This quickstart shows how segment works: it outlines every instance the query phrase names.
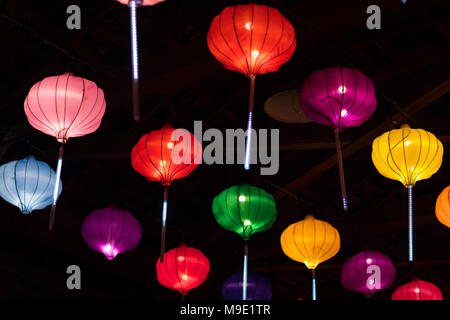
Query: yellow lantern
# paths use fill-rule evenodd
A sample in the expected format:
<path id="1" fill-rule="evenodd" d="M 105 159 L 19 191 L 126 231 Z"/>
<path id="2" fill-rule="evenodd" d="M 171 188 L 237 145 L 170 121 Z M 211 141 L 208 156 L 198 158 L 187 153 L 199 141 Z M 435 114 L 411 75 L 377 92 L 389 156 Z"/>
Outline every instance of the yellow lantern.
<path id="1" fill-rule="evenodd" d="M 372 160 L 379 173 L 387 178 L 400 181 L 408 190 L 409 228 L 409 261 L 413 261 L 413 226 L 412 203 L 412 188 L 416 182 L 431 177 L 441 166 L 443 155 L 443 144 L 431 133 L 421 129 L 411 129 L 409 125 L 403 124 L 400 129 L 394 129 L 383 134 L 374 140 L 372 146 Z"/>
<path id="2" fill-rule="evenodd" d="M 450 186 L 447 186 L 440 194 L 437 199 L 436 203 L 435 212 L 437 218 L 441 223 L 450 228 Z"/>
<path id="3" fill-rule="evenodd" d="M 324 221 L 316 219 L 311 215 L 307 215 L 304 220 L 292 224 L 284 230 L 281 236 L 281 246 L 284 253 L 290 258 L 294 260 L 305 264 L 307 268 L 312 270 L 312 294 L 313 300 L 316 300 L 315 275 L 315 270 L 318 265 L 336 255 L 340 248 L 340 237 L 338 231 L 331 225 Z"/>

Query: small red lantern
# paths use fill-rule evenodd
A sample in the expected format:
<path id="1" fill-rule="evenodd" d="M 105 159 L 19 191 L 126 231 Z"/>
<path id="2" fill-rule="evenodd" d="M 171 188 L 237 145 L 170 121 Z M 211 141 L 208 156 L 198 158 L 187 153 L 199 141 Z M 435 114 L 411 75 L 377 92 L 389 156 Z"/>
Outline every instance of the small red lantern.
<path id="1" fill-rule="evenodd" d="M 396 289 L 391 298 L 393 300 L 443 300 L 443 296 L 439 288 L 432 283 L 415 278 L 411 282 L 401 286 Z"/>
<path id="2" fill-rule="evenodd" d="M 157 271 L 157 280 L 164 286 L 173 290 L 177 290 L 181 293 L 183 297 L 192 289 L 202 284 L 206 279 L 209 273 L 210 267 L 208 258 L 199 250 L 194 248 L 188 247 L 184 244 L 180 244 L 177 248 L 170 250 L 164 254 L 164 263 L 159 258 L 156 265 Z"/>
<path id="3" fill-rule="evenodd" d="M 164 260 L 167 205 L 168 195 L 167 188 L 173 180 L 183 178 L 190 174 L 201 162 L 202 158 L 202 146 L 195 136 L 186 130 L 182 129 L 175 129 L 169 124 L 165 124 L 161 130 L 155 130 L 141 137 L 137 144 L 134 147 L 131 154 L 131 160 L 133 168 L 149 180 L 154 181 L 159 181 L 165 187 L 164 194 L 162 221 L 161 246 L 161 259 Z"/>

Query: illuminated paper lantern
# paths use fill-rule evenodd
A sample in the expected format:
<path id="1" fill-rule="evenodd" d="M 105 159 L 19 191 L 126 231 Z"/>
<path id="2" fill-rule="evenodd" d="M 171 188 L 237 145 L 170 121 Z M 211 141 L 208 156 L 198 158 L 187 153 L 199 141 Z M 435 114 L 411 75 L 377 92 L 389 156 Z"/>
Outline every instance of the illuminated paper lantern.
<path id="1" fill-rule="evenodd" d="M 415 278 L 411 282 L 401 286 L 396 289 L 391 298 L 393 300 L 443 300 L 442 292 L 439 288 L 430 282 L 425 281 Z"/>
<path id="2" fill-rule="evenodd" d="M 289 21 L 276 9 L 264 5 L 246 4 L 227 7 L 217 16 L 212 21 L 207 37 L 208 48 L 218 61 L 227 69 L 239 72 L 250 78 L 250 90 L 247 140 L 244 166 L 247 171 L 250 166 L 251 134 L 254 99 L 255 79 L 257 75 L 276 71 L 291 58 L 296 46 L 295 30 Z"/>
<path id="3" fill-rule="evenodd" d="M 437 218 L 441 223 L 450 228 L 450 186 L 448 186 L 441 192 L 437 199 L 435 209 L 435 213 Z"/>
<path id="4" fill-rule="evenodd" d="M 23 214 L 28 214 L 35 210 L 43 209 L 52 204 L 53 200 L 53 192 L 56 174 L 47 163 L 36 160 L 34 156 L 28 156 L 23 159 L 9 162 L 0 166 L 0 196 L 6 201 L 19 208 Z M 60 180 L 57 196 L 59 196 L 62 190 L 62 184 Z"/>
<path id="5" fill-rule="evenodd" d="M 82 235 L 89 247 L 104 254 L 108 260 L 112 260 L 120 253 L 132 250 L 137 246 L 142 234 L 142 229 L 140 224 L 136 218 L 127 211 L 113 207 L 95 210 L 84 219 L 81 229 Z"/>
<path id="6" fill-rule="evenodd" d="M 413 261 L 413 218 L 412 189 L 416 182 L 422 180 L 430 178 L 433 174 L 437 172 L 441 165 L 443 156 L 443 144 L 431 133 L 421 129 L 412 129 L 408 124 L 403 124 L 400 129 L 394 129 L 383 134 L 374 140 L 372 146 L 372 160 L 379 173 L 385 177 L 390 179 L 399 181 L 408 189 L 409 233 L 409 261 Z"/>
<path id="7" fill-rule="evenodd" d="M 64 146 L 70 138 L 83 136 L 91 133 L 97 130 L 101 123 L 105 110 L 105 102 L 103 90 L 101 89 L 93 82 L 83 78 L 77 77 L 70 73 L 65 73 L 59 76 L 53 76 L 45 78 L 32 86 L 24 102 L 24 110 L 30 124 L 36 129 L 44 133 L 55 137 L 61 144 L 59 152 L 51 211 L 50 216 L 49 227 L 50 231 L 53 227 L 55 216 L 56 204 L 58 196 L 59 184 L 63 158 Z"/>
<path id="8" fill-rule="evenodd" d="M 256 273 L 248 272 L 247 279 L 247 300 L 271 300 L 272 294 L 272 289 L 271 285 L 270 280 L 265 277 L 261 275 Z M 222 287 L 222 295 L 225 300 L 242 300 L 243 280 L 243 272 L 236 272 L 227 278 Z"/>

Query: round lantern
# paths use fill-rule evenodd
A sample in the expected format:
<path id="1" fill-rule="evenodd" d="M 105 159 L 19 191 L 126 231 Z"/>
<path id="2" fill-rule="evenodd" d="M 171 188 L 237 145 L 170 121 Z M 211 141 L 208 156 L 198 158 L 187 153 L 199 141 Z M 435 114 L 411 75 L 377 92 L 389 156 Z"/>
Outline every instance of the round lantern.
<path id="1" fill-rule="evenodd" d="M 249 110 L 246 151 L 245 156 L 245 169 L 248 170 L 250 165 L 251 139 L 252 118 L 254 103 L 254 92 L 256 75 L 277 71 L 281 66 L 291 58 L 296 46 L 295 30 L 289 21 L 276 9 L 263 5 L 247 4 L 227 7 L 217 16 L 212 21 L 207 37 L 208 48 L 218 61 L 227 69 L 240 72 L 250 78 L 250 87 Z"/>
<path id="2" fill-rule="evenodd" d="M 409 228 L 409 261 L 413 261 L 413 220 L 412 189 L 416 182 L 422 180 L 429 178 L 440 168 L 443 156 L 443 144 L 431 133 L 421 129 L 411 129 L 408 124 L 403 124 L 400 129 L 394 129 L 383 134 L 374 140 L 372 146 L 372 160 L 379 173 L 387 178 L 400 181 L 408 190 Z"/>
<path id="3" fill-rule="evenodd" d="M 271 285 L 270 280 L 259 274 L 248 272 L 247 279 L 247 300 L 270 300 L 272 296 L 272 289 Z M 222 295 L 225 300 L 241 300 L 242 298 L 243 280 L 242 282 L 243 276 L 242 272 L 236 272 L 227 278 L 222 287 Z"/>
<path id="4" fill-rule="evenodd" d="M 440 289 L 432 283 L 415 278 L 411 282 L 401 286 L 396 289 L 391 298 L 393 300 L 444 300 Z"/>
<path id="5" fill-rule="evenodd" d="M 284 230 L 281 236 L 281 246 L 284 253 L 290 258 L 294 260 L 305 264 L 307 268 L 312 270 L 312 298 L 316 301 L 316 287 L 315 270 L 318 265 L 336 255 L 340 248 L 340 237 L 338 231 L 331 225 L 324 221 L 316 219 L 311 215 L 307 215 L 304 220 L 292 224 Z"/>
<path id="6" fill-rule="evenodd" d="M 45 78 L 34 85 L 30 90 L 24 102 L 24 110 L 29 122 L 33 127 L 42 132 L 49 135 L 54 136 L 61 145 L 59 152 L 56 174 L 53 195 L 53 200 L 50 217 L 49 228 L 52 229 L 54 222 L 56 206 L 58 195 L 60 177 L 64 150 L 63 145 L 67 142 L 69 138 L 83 136 L 97 130 L 100 124 L 105 111 L 105 102 L 103 90 L 97 87 L 95 83 L 83 78 L 77 77 L 70 73 L 66 73 L 59 76 L 53 76 Z"/>
<path id="7" fill-rule="evenodd" d="M 149 180 L 154 181 L 159 181 L 164 187 L 164 194 L 162 218 L 161 247 L 160 258 L 164 260 L 166 224 L 168 193 L 167 188 L 174 180 L 183 178 L 190 174 L 202 161 L 202 146 L 195 136 L 186 130 L 182 129 L 175 129 L 169 124 L 165 124 L 161 130 L 155 130 L 141 137 L 138 142 L 133 148 L 131 154 L 131 163 L 134 169 Z"/>
<path id="8" fill-rule="evenodd" d="M 330 126 L 334 129 L 337 152 L 338 163 L 342 197 L 344 211 L 348 209 L 347 199 L 340 141 L 339 132 L 348 127 L 354 127 L 359 126 L 367 120 L 374 112 L 377 104 L 374 86 L 371 80 L 359 71 L 348 68 L 333 67 L 313 72 L 308 76 L 301 87 L 300 98 L 300 104 L 303 111 L 308 117 L 320 124 Z"/>
<path id="9" fill-rule="evenodd" d="M 269 229 L 275 221 L 277 213 L 275 199 L 268 193 L 262 189 L 252 186 L 244 184 L 228 188 L 224 190 L 213 199 L 212 210 L 217 221 L 226 230 L 238 233 L 244 241 L 244 257 L 243 280 L 243 291 L 242 296 L 243 300 L 247 299 L 247 291 L 248 248 L 247 241 L 251 235 L 257 232 L 261 232 Z"/>
<path id="10" fill-rule="evenodd" d="M 6 201 L 18 207 L 23 214 L 28 214 L 35 210 L 43 209 L 52 204 L 53 200 L 53 190 L 55 182 L 55 173 L 47 163 L 36 160 L 34 156 L 28 156 L 23 159 L 6 163 L 0 167 L 0 196 Z M 59 196 L 62 190 L 62 184 L 60 180 L 57 196 Z"/>
<path id="11" fill-rule="evenodd" d="M 170 250 L 164 254 L 164 260 L 158 259 L 156 264 L 157 280 L 164 286 L 173 290 L 178 290 L 183 297 L 192 289 L 197 287 L 205 281 L 209 273 L 210 267 L 208 258 L 199 250 L 194 248 L 188 247 L 184 244 L 180 244 L 177 248 Z"/>
<path id="12" fill-rule="evenodd" d="M 396 274 L 394 265 L 389 257 L 377 251 L 371 251 L 363 251 L 347 259 L 343 267 L 341 275 L 341 284 L 348 290 L 356 292 L 360 292 L 364 294 L 368 297 L 372 296 L 375 292 L 389 287 L 392 283 Z"/>
<path id="13" fill-rule="evenodd" d="M 127 211 L 113 207 L 95 210 L 84 219 L 81 229 L 82 235 L 89 247 L 104 254 L 108 260 L 112 260 L 120 253 L 132 250 L 137 246 L 142 234 L 142 229 L 140 224 L 136 218 Z"/>
<path id="14" fill-rule="evenodd" d="M 278 121 L 288 123 L 308 123 L 313 121 L 308 118 L 300 108 L 299 99 L 299 92 L 296 88 L 292 90 L 287 90 L 279 92 L 275 94 L 268 98 L 264 104 L 264 110 L 268 116 Z"/>
<path id="15" fill-rule="evenodd" d="M 435 213 L 437 218 L 441 223 L 450 228 L 450 186 L 448 186 L 441 192 L 437 199 L 435 209 Z"/>

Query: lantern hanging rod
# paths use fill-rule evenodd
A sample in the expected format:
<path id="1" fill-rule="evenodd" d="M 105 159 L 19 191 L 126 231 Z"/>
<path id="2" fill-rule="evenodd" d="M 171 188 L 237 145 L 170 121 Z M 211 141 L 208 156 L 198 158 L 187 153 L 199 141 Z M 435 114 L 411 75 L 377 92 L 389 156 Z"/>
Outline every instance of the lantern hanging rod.
<path id="1" fill-rule="evenodd" d="M 165 245 L 166 231 L 166 226 L 167 210 L 168 194 L 167 187 L 165 187 L 164 192 L 163 208 L 162 217 L 162 223 L 161 238 L 160 257 L 161 262 L 164 262 Z"/>
<path id="2" fill-rule="evenodd" d="M 317 300 L 316 289 L 316 278 L 315 269 L 312 269 L 312 300 Z"/>
<path id="3" fill-rule="evenodd" d="M 340 129 L 336 128 L 334 129 L 337 155 L 337 159 L 338 165 L 341 190 L 343 208 L 346 212 L 348 210 L 347 197 L 345 182 L 345 178 L 344 173 L 342 155 L 341 144 L 339 134 L 339 130 Z"/>
<path id="4" fill-rule="evenodd" d="M 242 287 L 243 291 L 242 298 L 243 300 L 247 300 L 247 285 L 248 267 L 248 247 L 247 240 L 244 240 L 244 258 L 243 277 L 243 285 Z"/>
<path id="5" fill-rule="evenodd" d="M 250 168 L 251 156 L 251 140 L 252 134 L 251 136 L 252 126 L 252 121 L 254 105 L 254 101 L 255 83 L 256 76 L 254 75 L 250 75 L 250 84 L 249 105 L 248 125 L 247 132 L 247 137 L 245 155 L 245 161 L 244 166 L 245 170 L 249 170 Z"/>
<path id="6" fill-rule="evenodd" d="M 64 151 L 64 145 L 62 142 L 59 151 L 57 166 L 54 188 L 53 193 L 53 200 L 51 208 L 49 223 L 49 230 L 52 230 L 54 224 L 56 211 L 56 206 L 58 197 L 58 193 L 60 185 L 60 177 L 62 168 L 62 164 Z"/>
<path id="7" fill-rule="evenodd" d="M 408 250 L 409 257 L 409 261 L 412 262 L 414 257 L 413 256 L 413 205 L 412 200 L 413 202 L 412 189 L 413 185 L 409 185 L 407 186 L 408 190 L 408 228 L 409 236 L 408 234 L 409 244 L 409 252 Z"/>
<path id="8" fill-rule="evenodd" d="M 138 56 L 137 29 L 136 12 L 136 6 L 140 4 L 142 1 L 134 0 L 130 0 L 129 4 L 130 10 L 131 37 L 132 55 L 132 72 L 133 76 L 132 83 L 133 108 L 133 116 L 135 121 L 140 121 L 139 96 L 139 79 Z"/>

